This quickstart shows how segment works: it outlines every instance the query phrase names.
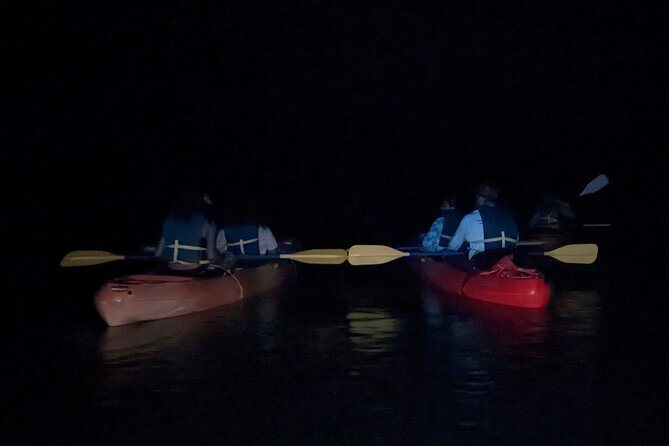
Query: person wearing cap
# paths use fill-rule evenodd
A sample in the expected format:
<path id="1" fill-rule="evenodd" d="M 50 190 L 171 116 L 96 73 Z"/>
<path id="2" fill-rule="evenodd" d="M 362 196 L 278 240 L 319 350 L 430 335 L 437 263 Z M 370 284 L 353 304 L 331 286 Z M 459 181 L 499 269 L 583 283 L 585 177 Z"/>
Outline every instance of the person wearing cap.
<path id="1" fill-rule="evenodd" d="M 457 198 L 455 194 L 451 194 L 445 198 L 440 207 L 440 216 L 434 221 L 422 240 L 422 245 L 423 249 L 430 252 L 434 252 L 446 248 L 457 228 L 464 214 L 458 209 L 456 209 L 456 204 Z"/>
<path id="2" fill-rule="evenodd" d="M 488 250 L 493 250 L 498 253 L 509 253 L 515 246 L 519 239 L 518 225 L 512 211 L 497 206 L 499 195 L 498 189 L 491 182 L 483 182 L 476 189 L 476 209 L 462 218 L 448 245 L 448 249 L 457 251 L 466 243 L 468 258 L 474 266 L 480 269 L 479 266 L 486 262 L 477 262 L 475 257 L 484 258 L 480 254 Z"/>

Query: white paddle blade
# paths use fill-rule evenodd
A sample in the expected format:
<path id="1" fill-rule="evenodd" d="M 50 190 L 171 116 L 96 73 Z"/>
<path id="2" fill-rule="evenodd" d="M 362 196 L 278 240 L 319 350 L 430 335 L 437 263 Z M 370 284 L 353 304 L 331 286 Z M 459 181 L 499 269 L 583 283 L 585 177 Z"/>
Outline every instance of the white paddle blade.
<path id="1" fill-rule="evenodd" d="M 609 184 L 609 180 L 607 176 L 603 174 L 601 174 L 591 181 L 579 195 L 579 197 L 584 195 L 591 194 L 600 190 L 604 187 Z"/>

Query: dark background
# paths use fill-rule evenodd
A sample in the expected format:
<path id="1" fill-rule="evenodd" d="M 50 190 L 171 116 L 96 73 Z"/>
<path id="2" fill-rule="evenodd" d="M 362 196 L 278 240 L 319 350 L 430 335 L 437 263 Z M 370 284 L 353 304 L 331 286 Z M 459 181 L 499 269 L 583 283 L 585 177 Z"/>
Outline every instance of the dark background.
<path id="1" fill-rule="evenodd" d="M 462 418 L 461 409 L 488 411 L 501 441 L 505 438 L 608 439 L 601 444 L 641 444 L 663 428 L 666 389 L 667 263 L 661 257 L 666 232 L 666 158 L 669 115 L 667 13 L 652 5 L 630 0 L 492 2 L 368 0 L 341 2 L 309 0 L 240 1 L 64 2 L 14 4 L 3 13 L 5 25 L 2 165 L 3 220 L 2 340 L 4 353 L 0 366 L 7 417 L 4 430 L 16 440 L 69 438 L 164 444 L 190 435 L 211 441 L 229 428 L 233 440 L 292 431 L 297 445 L 301 434 L 348 433 L 337 438 L 383 438 L 406 444 L 422 437 L 394 435 L 397 430 L 435 420 L 437 429 Z M 562 294 L 547 315 L 558 324 L 547 340 L 509 348 L 497 322 L 455 313 L 438 333 L 447 336 L 428 350 L 406 317 L 420 304 L 399 261 L 376 268 L 303 265 L 297 294 L 283 296 L 278 322 L 279 344 L 267 351 L 260 340 L 263 324 L 253 315 L 254 300 L 202 331 L 203 338 L 185 342 L 174 358 L 140 361 L 140 368 L 100 363 L 98 348 L 107 328 L 96 313 L 91 297 L 105 279 L 148 268 L 144 262 L 115 262 L 84 268 L 60 268 L 59 261 L 68 251 L 96 249 L 131 255 L 158 240 L 162 219 L 180 190 L 205 187 L 225 216 L 245 205 L 281 237 L 297 237 L 306 248 L 346 248 L 355 243 L 403 245 L 432 223 L 444 194 L 457 190 L 464 208 L 472 207 L 474 185 L 488 179 L 499 182 L 503 199 L 525 223 L 545 192 L 558 193 L 571 200 L 585 223 L 612 223 L 612 228 L 590 233 L 601 248 L 596 265 L 553 265 L 565 289 L 601 290 L 601 294 Z M 408 326 L 407 356 L 384 352 L 368 357 L 349 354 L 348 309 L 371 307 L 399 315 L 401 334 Z M 500 398 L 487 404 L 461 395 L 485 393 L 485 386 L 443 387 L 466 372 L 449 367 L 488 359 L 492 352 L 511 366 L 492 374 Z M 491 327 L 492 344 L 479 344 L 477 333 L 462 334 L 462 320 Z M 598 194 L 574 199 L 587 183 L 603 172 L 612 182 Z M 545 329 L 528 328 L 505 336 L 526 342 Z M 108 379 L 118 378 L 118 395 L 107 394 Z M 362 376 L 348 374 L 360 357 Z M 490 425 L 473 425 L 491 439 Z M 476 382 L 490 375 L 465 373 Z M 385 406 L 407 408 L 387 413 Z"/>
<path id="2" fill-rule="evenodd" d="M 172 2 L 26 6 L 9 18 L 9 113 L 4 122 L 12 137 L 4 150 L 3 190 L 7 195 L 10 239 L 20 242 L 13 254 L 34 264 L 35 254 L 52 266 L 70 249 L 103 249 L 128 254 L 157 239 L 162 217 L 180 190 L 196 185 L 207 188 L 222 211 L 250 202 L 279 237 L 296 236 L 309 248 L 346 247 L 353 243 L 400 243 L 430 226 L 444 193 L 457 190 L 465 207 L 471 206 L 473 187 L 484 178 L 499 182 L 505 202 L 526 219 L 545 191 L 573 198 L 595 175 L 606 172 L 612 183 L 603 192 L 575 203 L 587 221 L 612 224 L 629 249 L 639 244 L 639 229 L 659 223 L 647 209 L 656 208 L 664 174 L 668 109 L 665 14 L 634 1 L 516 2 L 505 4 L 474 2 L 323 2 L 306 1 Z"/>

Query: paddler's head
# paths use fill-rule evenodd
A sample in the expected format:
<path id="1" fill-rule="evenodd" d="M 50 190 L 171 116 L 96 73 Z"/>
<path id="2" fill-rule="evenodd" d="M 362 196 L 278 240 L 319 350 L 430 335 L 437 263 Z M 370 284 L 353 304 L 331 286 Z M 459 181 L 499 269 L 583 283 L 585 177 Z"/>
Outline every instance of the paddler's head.
<path id="1" fill-rule="evenodd" d="M 446 195 L 440 206 L 440 210 L 444 211 L 452 209 L 455 209 L 457 200 L 457 196 L 454 194 L 449 194 L 451 195 Z"/>
<path id="2" fill-rule="evenodd" d="M 476 193 L 476 208 L 485 206 L 492 207 L 496 206 L 497 201 L 499 194 L 498 190 L 491 182 L 485 182 L 480 184 L 477 188 Z"/>

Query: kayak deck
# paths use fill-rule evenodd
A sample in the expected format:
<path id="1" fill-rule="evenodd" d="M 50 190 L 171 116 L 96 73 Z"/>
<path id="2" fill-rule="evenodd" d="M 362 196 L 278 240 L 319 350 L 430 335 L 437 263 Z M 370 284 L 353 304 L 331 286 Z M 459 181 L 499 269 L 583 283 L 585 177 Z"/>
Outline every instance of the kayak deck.
<path id="1" fill-rule="evenodd" d="M 499 261 L 491 271 L 475 272 L 469 272 L 450 264 L 446 261 L 438 261 L 428 258 L 413 259 L 412 264 L 414 269 L 426 283 L 444 292 L 491 303 L 515 307 L 530 308 L 542 308 L 548 305 L 551 295 L 551 287 L 546 281 L 543 274 L 535 270 L 519 268 L 512 264 L 508 256 Z"/>

